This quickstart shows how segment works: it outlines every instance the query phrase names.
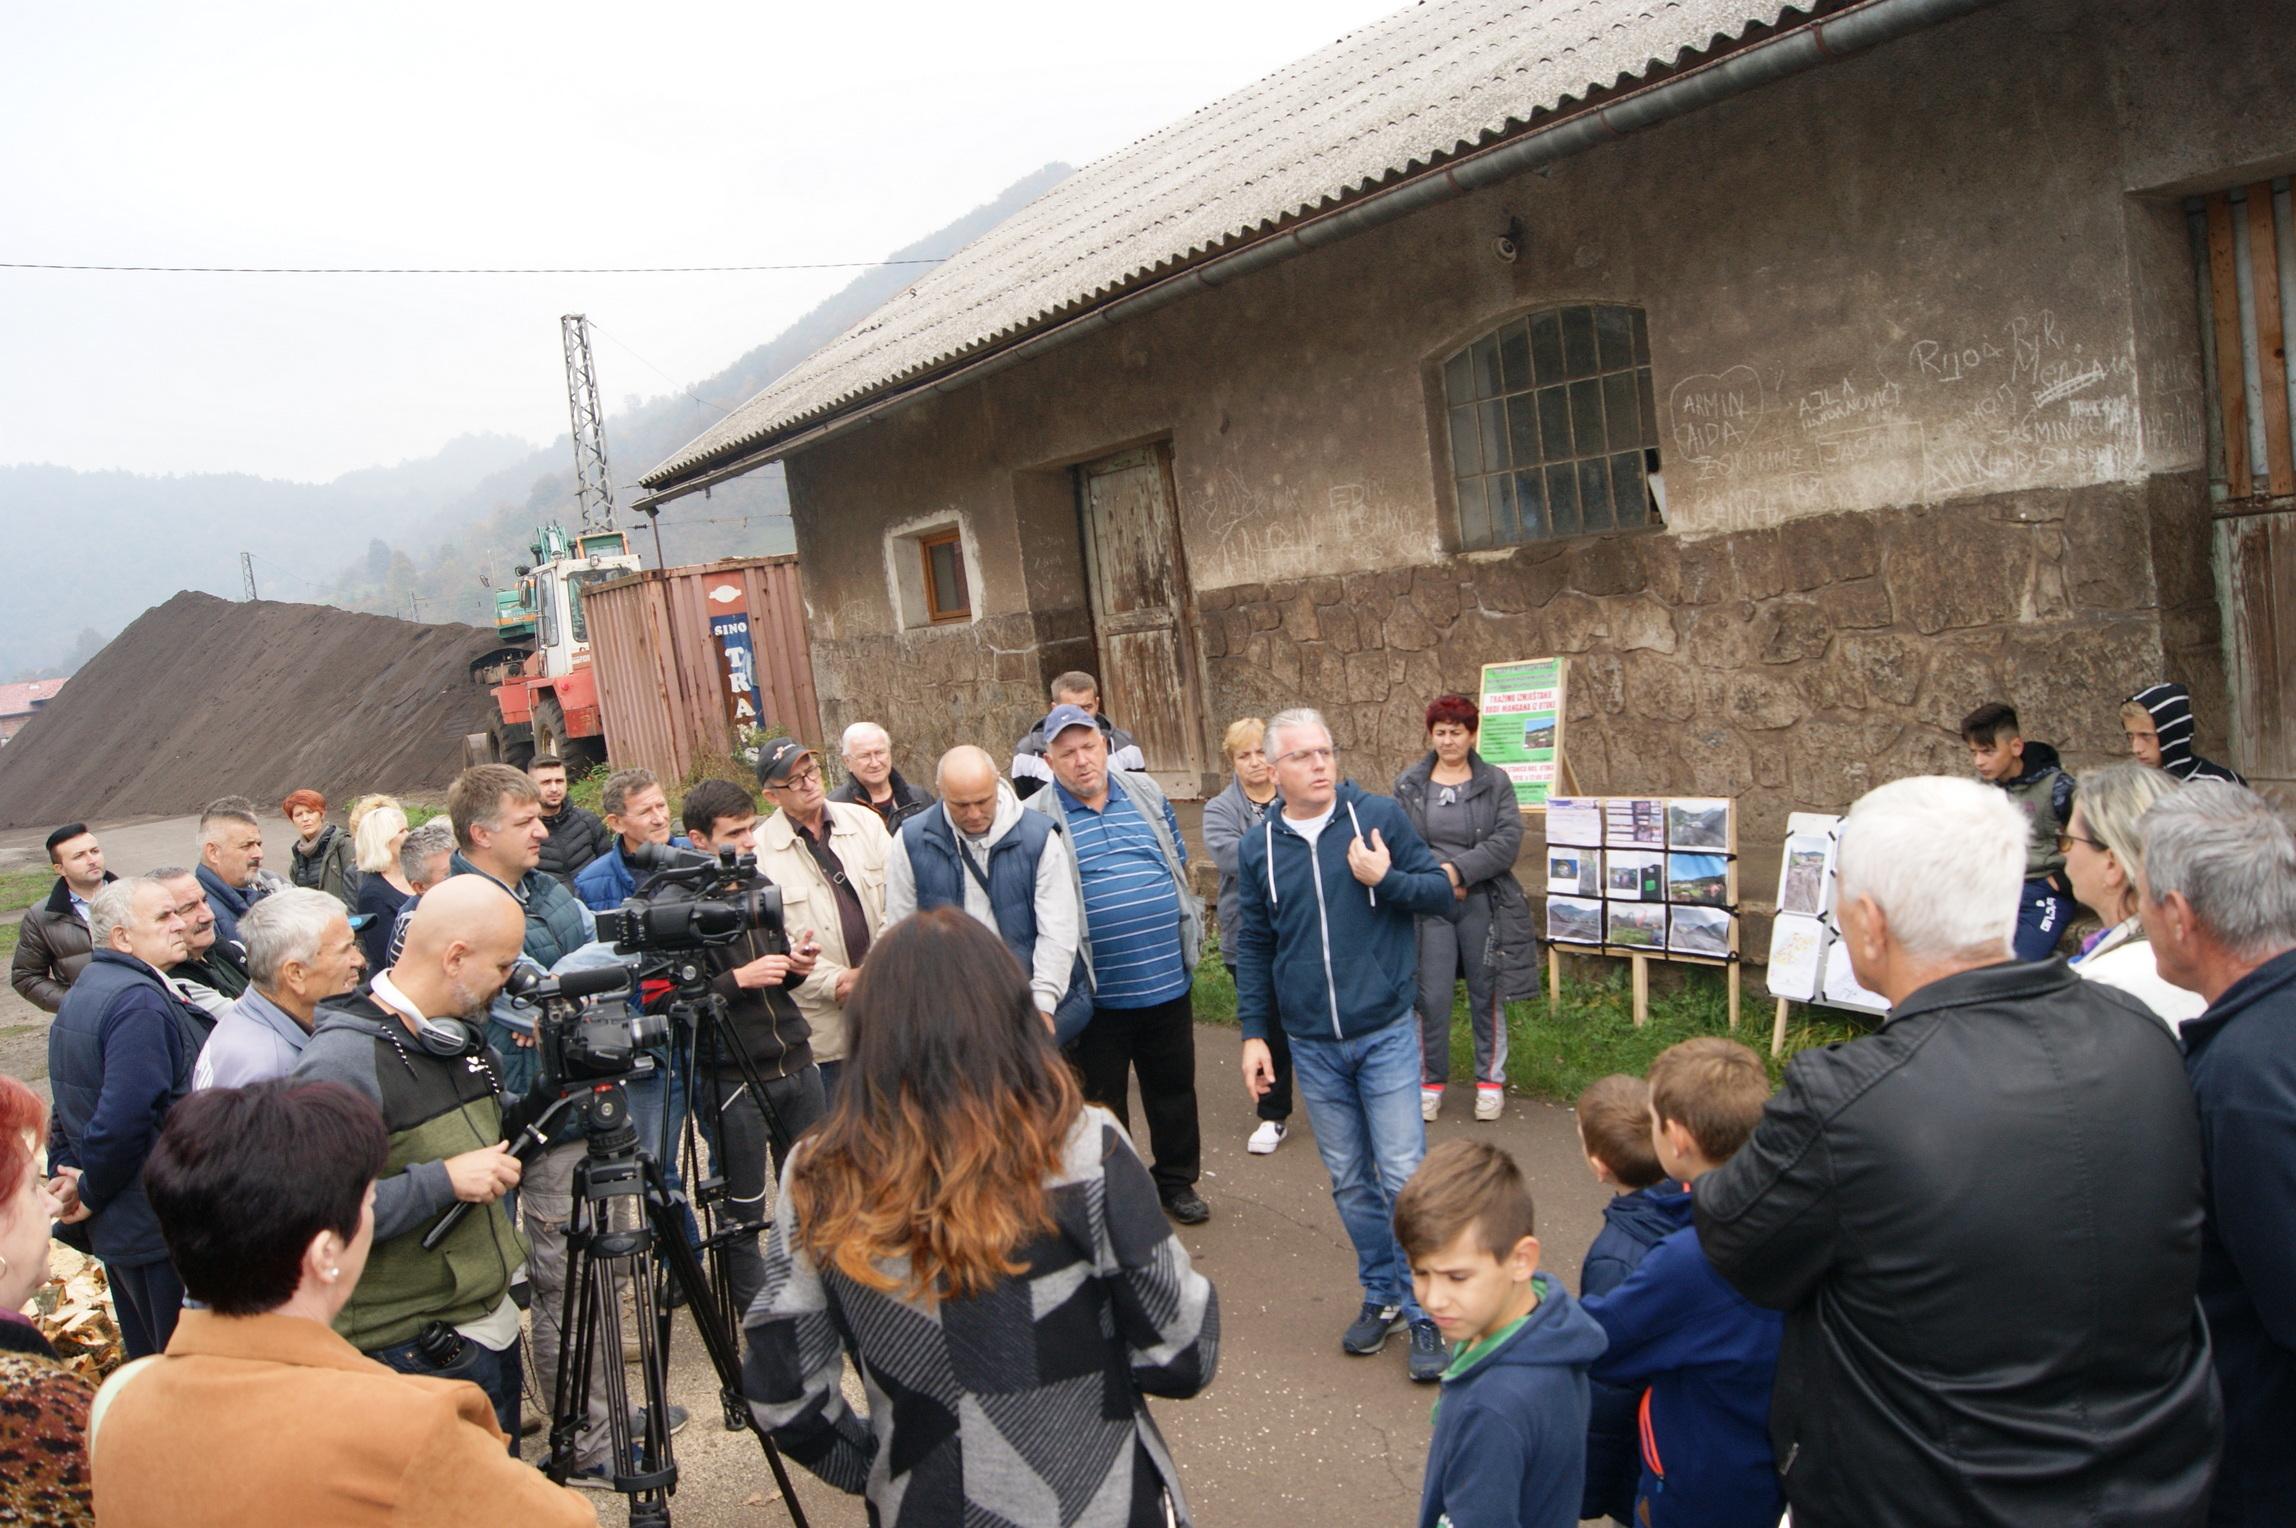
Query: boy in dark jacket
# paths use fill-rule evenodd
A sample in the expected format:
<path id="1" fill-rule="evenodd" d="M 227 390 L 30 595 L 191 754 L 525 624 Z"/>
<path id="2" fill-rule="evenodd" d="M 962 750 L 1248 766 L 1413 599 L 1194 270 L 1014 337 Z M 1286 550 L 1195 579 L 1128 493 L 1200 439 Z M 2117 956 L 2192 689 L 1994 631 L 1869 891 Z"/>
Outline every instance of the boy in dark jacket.
<path id="1" fill-rule="evenodd" d="M 1604 1211 L 1604 1225 L 1581 1262 L 1582 1299 L 1607 1294 L 1626 1280 L 1663 1238 L 1691 1224 L 1691 1197 L 1686 1185 L 1667 1179 L 1653 1148 L 1648 1085 L 1641 1078 L 1616 1074 L 1598 1080 L 1583 1092 L 1575 1105 L 1582 1149 L 1597 1180 L 1618 1190 Z M 1641 1391 L 1597 1382 L 1592 1388 L 1582 1520 L 1609 1518 L 1630 1524 L 1641 1467 L 1636 1418 Z"/>
<path id="2" fill-rule="evenodd" d="M 1638 1416 L 1642 1461 L 1632 1521 L 1650 1528 L 1774 1528 L 1786 1505 L 1766 1426 L 1783 1324 L 1780 1314 L 1754 1306 L 1719 1277 L 1701 1251 L 1694 1225 L 1668 1234 L 1615 1290 L 1584 1300 L 1584 1310 L 1605 1330 L 1610 1346 L 1590 1371 L 1595 1379 L 1615 1386 L 1646 1386 Z M 1653 1061 L 1649 1076 L 1654 1153 L 1669 1177 L 1691 1183 L 1735 1155 L 1760 1119 L 1770 1092 L 1768 1074 L 1752 1050 L 1721 1037 L 1701 1037 L 1672 1046 Z"/>
<path id="3" fill-rule="evenodd" d="M 2012 947 L 2017 960 L 2045 961 L 2056 948 L 2073 904 L 2059 844 L 2069 822 L 2075 787 L 2075 778 L 2061 768 L 2057 750 L 2050 745 L 2024 740 L 2015 708 L 2003 703 L 1988 703 L 1965 716 L 1960 728 L 1979 778 L 2002 788 L 2027 819 L 2029 826 L 2026 878 Z"/>
<path id="4" fill-rule="evenodd" d="M 1578 1522 L 1589 1393 L 1585 1367 L 1604 1349 L 1604 1336 L 1558 1282 L 1539 1272 L 1533 1200 L 1513 1159 L 1488 1143 L 1454 1139 L 1432 1150 L 1397 1198 L 1393 1225 L 1409 1261 L 1416 1298 L 1454 1348 L 1437 1401 L 1419 1519 L 1421 1528 L 1570 1528 Z"/>

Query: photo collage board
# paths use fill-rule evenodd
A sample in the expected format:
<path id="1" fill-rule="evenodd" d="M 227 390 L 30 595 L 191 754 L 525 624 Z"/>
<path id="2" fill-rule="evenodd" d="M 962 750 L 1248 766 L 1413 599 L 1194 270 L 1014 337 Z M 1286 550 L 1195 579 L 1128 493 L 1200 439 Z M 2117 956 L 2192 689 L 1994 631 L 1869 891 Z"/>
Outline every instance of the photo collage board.
<path id="1" fill-rule="evenodd" d="M 1773 997 L 1879 1014 L 1887 1011 L 1888 1000 L 1862 986 L 1856 978 L 1834 917 L 1837 880 L 1834 851 L 1842 818 L 1828 813 L 1796 813 L 1789 815 L 1767 969 L 1768 990 Z"/>
<path id="2" fill-rule="evenodd" d="M 1549 797 L 1547 803 L 1547 937 L 1559 945 L 1598 948 L 1612 954 L 1726 962 L 1736 960 L 1739 951 L 1736 813 L 1734 800 L 1710 797 Z"/>

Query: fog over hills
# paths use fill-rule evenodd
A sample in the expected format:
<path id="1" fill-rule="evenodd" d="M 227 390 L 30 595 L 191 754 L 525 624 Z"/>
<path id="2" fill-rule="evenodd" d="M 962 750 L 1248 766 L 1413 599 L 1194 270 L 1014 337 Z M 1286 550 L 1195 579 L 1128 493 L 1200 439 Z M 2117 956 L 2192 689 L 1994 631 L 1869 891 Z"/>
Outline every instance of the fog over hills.
<path id="1" fill-rule="evenodd" d="M 491 622 L 491 596 L 478 576 L 504 581 L 536 523 L 574 515 L 574 473 L 567 435 L 540 447 L 503 435 L 469 435 L 450 442 L 428 458 L 356 470 L 326 483 L 296 483 L 236 474 L 153 476 L 28 464 L 0 466 L 0 523 L 6 524 L 14 574 L 0 603 L 0 682 L 72 666 L 138 614 L 184 588 L 239 598 L 242 550 L 253 554 L 258 591 L 264 598 L 319 602 L 428 620 Z M 919 273 L 914 265 L 871 267 L 781 333 L 679 393 L 639 401 L 608 414 L 606 431 L 620 505 L 636 498 L 635 479 L 776 377 L 904 289 Z M 671 563 L 792 550 L 785 490 L 778 465 L 716 488 L 708 500 L 685 500 L 662 516 L 663 551 Z M 1058 163 L 1044 166 L 970 214 L 887 256 L 891 261 L 945 255 L 982 234 L 1071 172 Z M 594 340 L 605 395 L 629 398 L 635 362 Z M 653 543 L 640 518 L 626 514 L 636 548 L 653 564 Z"/>

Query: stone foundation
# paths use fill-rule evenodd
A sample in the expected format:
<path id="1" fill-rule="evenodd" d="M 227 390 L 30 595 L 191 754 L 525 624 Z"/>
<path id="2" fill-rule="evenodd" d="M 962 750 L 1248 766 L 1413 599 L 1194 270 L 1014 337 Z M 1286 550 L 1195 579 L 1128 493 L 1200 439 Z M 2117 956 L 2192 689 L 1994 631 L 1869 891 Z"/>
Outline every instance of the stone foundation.
<path id="1" fill-rule="evenodd" d="M 1062 671 L 1093 667 L 1090 619 L 1082 609 L 991 616 L 963 626 L 920 628 L 889 636 L 814 642 L 812 654 L 822 725 L 832 753 L 845 726 L 863 719 L 880 723 L 893 735 L 896 761 L 913 782 L 928 789 L 934 764 L 943 752 L 959 743 L 978 743 L 1002 761 L 1009 758 L 1012 744 L 1045 714 L 1048 681 Z"/>

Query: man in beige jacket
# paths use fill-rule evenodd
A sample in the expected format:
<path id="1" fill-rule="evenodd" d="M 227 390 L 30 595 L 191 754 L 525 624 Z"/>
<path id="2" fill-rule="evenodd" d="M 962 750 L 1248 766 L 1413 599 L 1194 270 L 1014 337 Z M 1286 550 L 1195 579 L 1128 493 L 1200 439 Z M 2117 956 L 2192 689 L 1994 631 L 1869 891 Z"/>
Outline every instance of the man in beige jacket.
<path id="1" fill-rule="evenodd" d="M 759 870 L 782 890 L 785 924 L 794 943 L 811 931 L 819 946 L 816 965 L 794 995 L 811 1028 L 813 1049 L 827 1097 L 833 1101 L 846 1052 L 843 1009 L 863 959 L 883 920 L 885 869 L 891 839 L 879 815 L 869 807 L 828 801 L 818 758 L 798 740 L 783 737 L 766 744 L 757 763 L 760 783 L 776 810 L 758 829 L 755 842 Z"/>

